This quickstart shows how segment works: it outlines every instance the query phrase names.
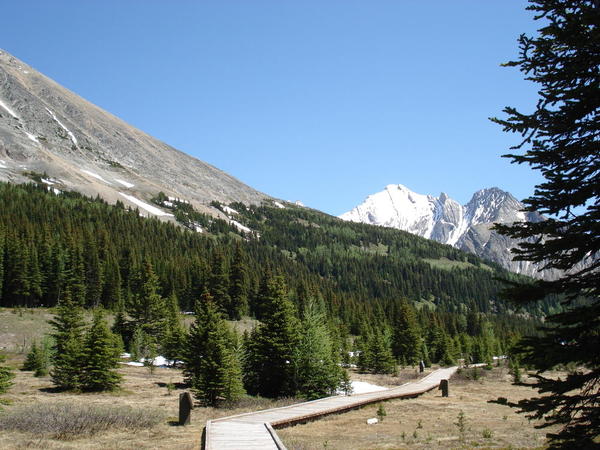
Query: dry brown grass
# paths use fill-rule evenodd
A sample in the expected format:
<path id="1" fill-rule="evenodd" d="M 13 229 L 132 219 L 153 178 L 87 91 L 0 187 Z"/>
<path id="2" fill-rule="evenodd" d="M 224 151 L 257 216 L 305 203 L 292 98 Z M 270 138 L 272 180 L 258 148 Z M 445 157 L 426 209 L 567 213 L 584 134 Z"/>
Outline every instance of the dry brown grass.
<path id="1" fill-rule="evenodd" d="M 122 390 L 114 393 L 89 393 L 81 394 L 65 392 L 57 393 L 52 390 L 52 383 L 50 377 L 34 378 L 31 372 L 16 372 L 15 384 L 3 398 L 12 404 L 5 407 L 6 411 L 42 402 L 47 403 L 58 402 L 74 404 L 80 407 L 116 406 L 137 408 L 151 412 L 160 411 L 167 418 L 156 426 L 141 430 L 117 429 L 98 433 L 92 436 L 84 436 L 68 441 L 41 436 L 33 433 L 10 431 L 0 431 L 0 449 L 22 449 L 26 448 L 49 449 L 138 449 L 142 448 L 165 449 L 199 449 L 203 427 L 207 420 L 230 415 L 294 403 L 298 399 L 286 399 L 278 401 L 257 398 L 249 399 L 232 409 L 197 408 L 192 411 L 192 424 L 184 427 L 174 425 L 178 414 L 178 395 L 183 391 L 181 371 L 177 369 L 157 368 L 152 375 L 146 367 L 123 366 L 120 370 L 124 377 Z M 22 355 L 9 355 L 13 365 L 21 364 Z M 170 396 L 166 384 L 173 383 L 177 387 Z"/>
<path id="2" fill-rule="evenodd" d="M 405 400 L 395 400 L 383 403 L 387 415 L 382 423 L 367 425 L 367 419 L 376 417 L 378 403 L 340 415 L 330 416 L 308 424 L 277 430 L 289 450 L 336 449 L 381 449 L 414 448 L 439 449 L 472 448 L 543 448 L 545 444 L 545 434 L 548 430 L 534 429 L 535 424 L 509 407 L 487 401 L 505 396 L 510 402 L 530 396 L 535 392 L 528 388 L 513 386 L 506 368 L 495 368 L 491 371 L 481 370 L 483 378 L 477 381 L 470 380 L 470 374 L 465 372 L 450 380 L 450 397 L 442 399 L 440 391 L 434 390 L 418 398 Z M 462 410 L 466 421 L 464 440 L 456 424 Z"/>

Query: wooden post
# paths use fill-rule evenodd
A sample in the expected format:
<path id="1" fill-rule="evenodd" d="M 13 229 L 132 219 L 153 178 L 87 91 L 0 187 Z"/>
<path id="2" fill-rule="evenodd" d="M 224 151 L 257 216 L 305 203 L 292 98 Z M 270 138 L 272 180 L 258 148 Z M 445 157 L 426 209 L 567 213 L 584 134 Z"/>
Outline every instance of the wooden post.
<path id="1" fill-rule="evenodd" d="M 179 425 L 189 425 L 191 422 L 191 411 L 193 408 L 193 400 L 191 395 L 188 391 L 180 394 L 179 399 Z"/>
<path id="2" fill-rule="evenodd" d="M 419 372 L 422 373 L 424 372 L 425 366 L 424 362 L 421 360 L 419 364 Z"/>
<path id="3" fill-rule="evenodd" d="M 439 388 L 442 392 L 442 397 L 448 397 L 449 395 L 449 382 L 447 379 L 443 379 L 440 381 L 440 385 Z"/>

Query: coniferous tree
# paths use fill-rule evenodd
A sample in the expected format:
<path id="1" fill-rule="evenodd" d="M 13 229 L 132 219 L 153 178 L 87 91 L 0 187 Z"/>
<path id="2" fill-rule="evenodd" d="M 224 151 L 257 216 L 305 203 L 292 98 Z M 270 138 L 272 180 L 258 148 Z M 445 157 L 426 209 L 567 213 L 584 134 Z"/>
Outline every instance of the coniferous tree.
<path id="1" fill-rule="evenodd" d="M 248 392 L 268 397 L 293 396 L 297 390 L 297 362 L 294 357 L 298 348 L 299 338 L 299 322 L 295 315 L 294 308 L 288 297 L 287 287 L 281 275 L 267 279 L 262 301 L 262 323 L 252 332 L 246 346 L 246 357 L 245 384 Z"/>
<path id="2" fill-rule="evenodd" d="M 6 393 L 13 383 L 12 380 L 14 378 L 14 374 L 12 370 L 8 367 L 4 366 L 3 364 L 6 358 L 3 354 L 0 354 L 0 394 Z"/>
<path id="3" fill-rule="evenodd" d="M 229 279 L 224 256 L 220 248 L 216 247 L 213 251 L 211 261 L 211 274 L 209 280 L 209 291 L 215 302 L 223 312 L 228 312 L 231 302 L 229 294 Z"/>
<path id="4" fill-rule="evenodd" d="M 368 368 L 370 372 L 378 374 L 391 373 L 395 372 L 396 366 L 395 361 L 391 349 L 389 336 L 383 331 L 379 330 L 376 330 L 371 336 L 368 343 Z"/>
<path id="5" fill-rule="evenodd" d="M 298 391 L 301 396 L 310 400 L 333 394 L 341 384 L 343 377 L 342 370 L 337 363 L 338 359 L 333 357 L 338 354 L 332 350 L 332 340 L 325 319 L 324 306 L 313 299 L 309 299 L 305 305 L 301 325 L 300 341 L 297 354 Z"/>
<path id="6" fill-rule="evenodd" d="M 90 391 L 110 391 L 118 388 L 121 380 L 121 376 L 116 370 L 119 364 L 119 358 L 122 350 L 120 341 L 115 334 L 110 331 L 108 325 L 100 312 L 95 312 L 94 319 L 92 325 L 85 337 L 84 361 L 81 379 L 81 388 Z"/>
<path id="7" fill-rule="evenodd" d="M 420 359 L 421 341 L 420 335 L 414 311 L 405 300 L 401 303 L 393 325 L 392 349 L 395 357 L 399 360 L 401 359 L 411 365 L 417 364 Z"/>
<path id="8" fill-rule="evenodd" d="M 164 357 L 171 361 L 182 360 L 184 353 L 187 340 L 186 331 L 181 322 L 179 304 L 175 294 L 171 294 L 167 299 L 167 305 L 166 330 L 162 345 L 162 353 Z"/>
<path id="9" fill-rule="evenodd" d="M 522 401 L 519 405 L 521 411 L 546 420 L 542 426 L 560 425 L 561 432 L 549 434 L 553 445 L 576 448 L 592 448 L 599 437 L 600 415 L 600 286 L 598 282 L 600 241 L 600 159 L 598 155 L 600 62 L 600 5 L 595 0 L 530 0 L 529 7 L 543 23 L 536 36 L 521 35 L 519 39 L 520 54 L 518 59 L 507 64 L 519 68 L 526 78 L 539 86 L 540 98 L 532 114 L 524 114 L 511 107 L 505 109 L 506 119 L 492 119 L 504 127 L 505 131 L 521 134 L 525 139 L 513 149 L 523 152 L 506 155 L 514 162 L 529 165 L 540 172 L 545 179 L 524 202 L 527 211 L 538 211 L 549 218 L 540 222 L 524 222 L 496 227 L 500 232 L 523 241 L 515 252 L 515 259 L 543 263 L 547 267 L 565 271 L 558 280 L 536 280 L 528 284 L 512 286 L 506 293 L 509 298 L 521 304 L 526 304 L 543 299 L 549 295 L 559 295 L 565 310 L 547 317 L 544 336 L 527 338 L 519 346 L 522 351 L 522 362 L 536 368 L 538 372 L 531 386 L 546 395 Z M 544 376 L 543 371 L 559 365 L 575 364 L 579 369 L 557 379 Z"/>
<path id="10" fill-rule="evenodd" d="M 147 337 L 153 341 L 154 347 L 157 347 L 164 337 L 166 323 L 166 306 L 165 301 L 159 293 L 160 287 L 159 280 L 150 261 L 146 260 L 138 275 L 136 282 L 139 285 L 137 293 L 133 295 L 131 308 L 129 312 L 135 329 L 139 328 Z"/>
<path id="11" fill-rule="evenodd" d="M 248 278 L 246 266 L 245 255 L 242 246 L 238 243 L 235 248 L 233 259 L 230 269 L 229 280 L 229 294 L 230 302 L 228 308 L 228 316 L 233 320 L 239 320 L 242 316 L 248 312 Z"/>
<path id="12" fill-rule="evenodd" d="M 241 372 L 232 351 L 229 347 L 227 326 L 210 294 L 206 291 L 196 305 L 196 320 L 190 329 L 184 369 L 184 376 L 186 381 L 191 387 L 195 396 L 203 406 L 216 406 L 223 400 L 236 400 L 242 394 L 241 385 Z"/>
<path id="13" fill-rule="evenodd" d="M 33 371 L 35 377 L 39 377 L 48 375 L 49 369 L 50 349 L 47 340 L 38 345 L 35 341 L 32 345 L 31 348 L 26 357 L 26 359 L 21 370 Z"/>
<path id="14" fill-rule="evenodd" d="M 52 335 L 54 342 L 51 376 L 54 384 L 61 389 L 76 390 L 80 388 L 84 362 L 84 332 L 85 324 L 82 309 L 79 302 L 71 299 L 70 291 L 66 290 L 58 305 L 56 315 L 50 323 L 54 329 Z"/>

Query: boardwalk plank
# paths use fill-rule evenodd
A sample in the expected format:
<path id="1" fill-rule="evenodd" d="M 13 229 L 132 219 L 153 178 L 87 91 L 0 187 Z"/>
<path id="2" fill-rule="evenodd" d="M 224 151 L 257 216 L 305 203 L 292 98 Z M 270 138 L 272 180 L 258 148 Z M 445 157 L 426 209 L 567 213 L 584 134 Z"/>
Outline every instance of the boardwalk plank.
<path id="1" fill-rule="evenodd" d="M 249 449 L 284 450 L 285 448 L 271 427 L 282 427 L 302 421 L 314 419 L 325 415 L 348 410 L 366 404 L 397 398 L 416 396 L 437 387 L 442 379 L 449 379 L 457 369 L 457 367 L 438 369 L 422 379 L 387 390 L 370 393 L 331 397 L 284 407 L 226 417 L 207 422 L 206 431 L 206 450 Z"/>

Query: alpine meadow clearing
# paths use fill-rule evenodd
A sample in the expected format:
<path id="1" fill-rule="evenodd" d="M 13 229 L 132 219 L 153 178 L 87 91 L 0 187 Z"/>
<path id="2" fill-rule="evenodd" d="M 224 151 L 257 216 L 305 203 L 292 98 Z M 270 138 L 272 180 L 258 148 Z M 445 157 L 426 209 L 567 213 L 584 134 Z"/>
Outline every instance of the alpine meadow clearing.
<path id="1" fill-rule="evenodd" d="M 0 340 L 8 357 L 6 365 L 15 368 L 14 384 L 2 398 L 3 403 L 0 415 L 0 448 L 97 449 L 103 448 L 126 449 L 152 448 L 163 449 L 199 449 L 206 420 L 262 409 L 286 405 L 302 399 L 270 400 L 248 396 L 229 408 L 194 408 L 190 426 L 177 426 L 179 393 L 186 391 L 180 369 L 159 367 L 152 369 L 122 364 L 119 370 L 124 382 L 118 391 L 107 393 L 56 392 L 49 376 L 35 378 L 32 372 L 18 370 L 22 365 L 29 346 L 48 332 L 47 321 L 53 314 L 47 309 L 5 309 L 0 310 Z M 390 401 L 381 404 L 386 414 L 380 423 L 367 426 L 367 419 L 377 417 L 378 403 L 343 414 L 330 416 L 311 423 L 278 430 L 279 435 L 290 450 L 332 448 L 340 449 L 427 448 L 545 448 L 545 430 L 534 429 L 535 423 L 508 406 L 488 402 L 502 396 L 511 402 L 531 396 L 531 389 L 512 385 L 512 377 L 505 366 L 490 369 L 464 369 L 450 380 L 450 398 L 442 398 L 440 391 L 435 390 L 415 399 Z M 400 369 L 396 376 L 361 374 L 351 371 L 351 379 L 388 387 L 406 383 L 418 377 L 416 368 Z"/>

